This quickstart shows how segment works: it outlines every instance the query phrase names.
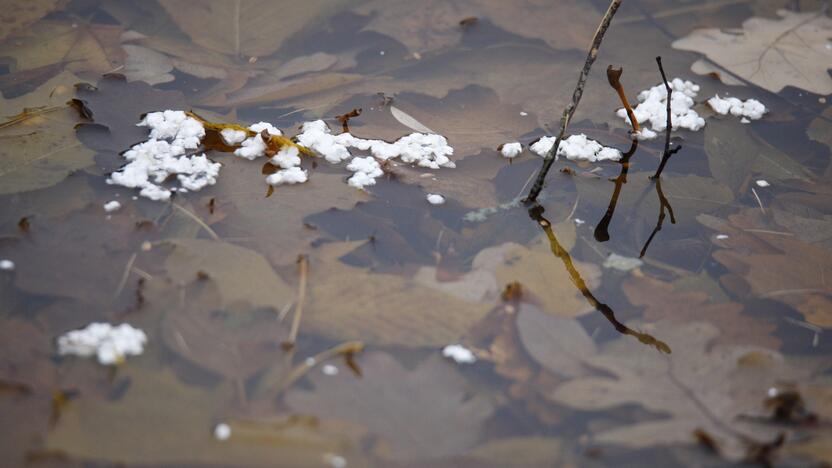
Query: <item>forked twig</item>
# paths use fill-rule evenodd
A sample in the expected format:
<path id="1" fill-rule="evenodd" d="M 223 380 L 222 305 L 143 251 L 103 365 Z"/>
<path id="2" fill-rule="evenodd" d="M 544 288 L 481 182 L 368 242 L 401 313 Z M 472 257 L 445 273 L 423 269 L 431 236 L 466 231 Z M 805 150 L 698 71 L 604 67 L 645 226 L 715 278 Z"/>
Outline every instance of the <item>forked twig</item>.
<path id="1" fill-rule="evenodd" d="M 589 72 L 597 56 L 601 43 L 614 15 L 618 9 L 622 0 L 612 0 L 595 33 L 583 67 L 580 73 L 579 78 L 570 103 L 564 111 L 561 120 L 561 125 L 559 133 L 552 147 L 544 158 L 543 164 L 537 175 L 535 182 L 526 200 L 528 204 L 536 201 L 544 185 L 547 174 L 555 159 L 560 143 L 563 139 L 566 129 L 579 104 Z"/>

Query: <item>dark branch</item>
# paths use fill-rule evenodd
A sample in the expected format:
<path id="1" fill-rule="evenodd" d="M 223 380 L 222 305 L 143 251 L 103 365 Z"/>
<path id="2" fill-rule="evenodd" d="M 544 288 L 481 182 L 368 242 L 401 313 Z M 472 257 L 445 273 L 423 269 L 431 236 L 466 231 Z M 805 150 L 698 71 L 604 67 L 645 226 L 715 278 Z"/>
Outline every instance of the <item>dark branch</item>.
<path id="1" fill-rule="evenodd" d="M 543 164 L 537 175 L 535 182 L 525 202 L 535 202 L 544 185 L 546 176 L 555 159 L 559 145 L 563 138 L 567 127 L 579 104 L 589 72 L 597 56 L 600 45 L 614 15 L 619 7 L 622 0 L 612 0 L 595 33 L 589 50 L 570 103 L 564 111 L 561 120 L 560 131 L 552 147 L 544 158 Z"/>

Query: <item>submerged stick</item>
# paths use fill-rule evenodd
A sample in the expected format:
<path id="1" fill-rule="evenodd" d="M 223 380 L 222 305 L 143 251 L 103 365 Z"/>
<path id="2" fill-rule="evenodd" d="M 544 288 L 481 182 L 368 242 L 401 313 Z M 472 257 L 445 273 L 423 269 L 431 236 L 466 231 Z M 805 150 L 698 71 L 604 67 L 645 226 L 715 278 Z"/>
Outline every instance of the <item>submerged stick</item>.
<path id="1" fill-rule="evenodd" d="M 529 203 L 535 202 L 544 186 L 546 176 L 554 161 L 560 143 L 563 139 L 566 129 L 579 104 L 589 72 L 597 56 L 601 43 L 613 17 L 620 5 L 622 0 L 612 0 L 595 33 L 589 50 L 570 103 L 563 112 L 560 130 L 554 144 L 544 158 L 543 164 L 537 175 L 536 180 L 526 200 Z"/>
<path id="2" fill-rule="evenodd" d="M 294 347 L 298 333 L 301 320 L 306 293 L 306 288 L 308 272 L 308 259 L 304 254 L 298 257 L 299 273 L 299 287 L 297 304 L 288 340 L 284 343 L 284 347 L 290 349 Z"/>

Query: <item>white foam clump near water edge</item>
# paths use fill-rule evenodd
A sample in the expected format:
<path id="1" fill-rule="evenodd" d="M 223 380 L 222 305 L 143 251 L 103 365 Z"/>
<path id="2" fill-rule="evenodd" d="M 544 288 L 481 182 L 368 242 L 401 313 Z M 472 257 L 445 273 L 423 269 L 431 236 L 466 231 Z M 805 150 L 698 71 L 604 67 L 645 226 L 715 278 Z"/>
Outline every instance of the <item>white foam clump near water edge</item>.
<path id="1" fill-rule="evenodd" d="M 592 162 L 605 161 L 617 161 L 621 159 L 622 155 L 620 151 L 614 148 L 605 147 L 598 142 L 590 139 L 584 134 L 577 134 L 561 140 L 556 156 L 564 156 L 570 160 L 580 160 Z M 555 137 L 543 137 L 530 146 L 530 150 L 543 158 L 552 148 L 556 139 Z"/>
<path id="2" fill-rule="evenodd" d="M 140 189 L 140 195 L 153 200 L 167 201 L 170 197 L 173 190 L 162 185 L 171 175 L 175 175 L 181 187 L 175 190 L 182 191 L 197 191 L 208 185 L 213 185 L 216 181 L 221 165 L 211 161 L 204 155 L 186 155 L 187 151 L 197 149 L 205 135 L 205 130 L 202 124 L 181 111 L 166 111 L 147 114 L 137 125 L 150 127 L 149 139 L 132 147 L 122 155 L 129 162 L 118 171 L 112 173 L 107 180 L 108 184 Z"/>
<path id="3" fill-rule="evenodd" d="M 673 131 L 682 128 L 693 131 L 697 131 L 704 127 L 705 121 L 693 108 L 695 98 L 700 90 L 699 86 L 690 81 L 675 78 L 668 82 L 671 89 L 671 120 Z M 638 98 L 639 104 L 632 110 L 639 124 L 650 123 L 652 133 L 642 133 L 641 139 L 647 139 L 658 136 L 655 132 L 663 132 L 667 127 L 667 91 L 663 82 L 639 93 Z M 625 109 L 621 108 L 616 111 L 616 115 L 628 122 L 629 118 Z"/>
<path id="4" fill-rule="evenodd" d="M 126 323 L 116 326 L 106 323 L 95 322 L 82 329 L 70 331 L 59 337 L 57 341 L 59 355 L 73 355 L 83 357 L 96 356 L 99 363 L 106 365 L 112 365 L 122 362 L 128 355 L 139 355 L 143 353 L 147 338 L 146 334 L 141 330 L 137 329 Z"/>

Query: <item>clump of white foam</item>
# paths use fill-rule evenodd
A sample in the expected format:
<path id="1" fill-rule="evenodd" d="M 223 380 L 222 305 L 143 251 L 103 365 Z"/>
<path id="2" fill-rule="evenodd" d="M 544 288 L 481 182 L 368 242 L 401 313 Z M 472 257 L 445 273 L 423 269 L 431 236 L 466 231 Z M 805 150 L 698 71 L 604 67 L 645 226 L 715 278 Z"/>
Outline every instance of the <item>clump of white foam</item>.
<path id="1" fill-rule="evenodd" d="M 476 362 L 476 357 L 472 351 L 459 344 L 452 345 L 449 345 L 443 348 L 442 353 L 444 357 L 454 360 L 457 364 L 470 364 Z"/>
<path id="2" fill-rule="evenodd" d="M 103 205 L 105 212 L 110 213 L 119 210 L 121 207 L 121 203 L 115 200 L 113 200 L 108 202 Z"/>
<path id="3" fill-rule="evenodd" d="M 251 130 L 257 133 L 257 134 L 242 141 L 241 146 L 234 151 L 235 155 L 245 159 L 252 160 L 264 156 L 267 149 L 267 144 L 263 139 L 261 133 L 265 130 L 270 135 L 281 136 L 282 132 L 271 124 L 266 122 L 259 122 L 248 127 Z"/>
<path id="4" fill-rule="evenodd" d="M 606 161 L 616 161 L 621 159 L 622 155 L 620 151 L 614 148 L 605 147 L 596 141 L 590 139 L 584 134 L 572 135 L 560 142 L 556 157 L 562 155 L 571 160 L 582 160 L 591 162 Z M 544 137 L 539 140 L 530 146 L 530 150 L 543 158 L 552 148 L 556 139 L 555 137 Z"/>
<path id="5" fill-rule="evenodd" d="M 15 263 L 12 261 L 7 259 L 3 259 L 1 260 L 0 261 L 0 270 L 7 271 L 13 271 L 15 268 Z"/>
<path id="6" fill-rule="evenodd" d="M 523 150 L 521 143 L 517 142 L 511 142 L 501 145 L 499 150 L 503 157 L 510 159 L 514 158 L 521 154 Z"/>
<path id="7" fill-rule="evenodd" d="M 144 332 L 126 323 L 116 326 L 105 323 L 93 323 L 82 329 L 69 331 L 57 339 L 59 355 L 74 355 L 83 357 L 96 356 L 99 362 L 104 365 L 112 365 L 122 362 L 129 355 L 142 355 L 147 338 Z"/>
<path id="8" fill-rule="evenodd" d="M 349 133 L 333 135 L 324 121 L 319 120 L 303 124 L 302 131 L 297 137 L 297 142 L 323 156 L 328 162 L 336 164 L 353 157 L 348 148 L 353 148 L 363 151 L 370 151 L 371 155 L 382 161 L 397 158 L 405 163 L 433 169 L 444 167 L 452 168 L 456 166 L 450 158 L 454 151 L 443 136 L 434 134 L 414 133 L 403 137 L 392 143 L 379 140 L 358 138 Z"/>
<path id="9" fill-rule="evenodd" d="M 622 271 L 629 271 L 642 266 L 644 262 L 638 258 L 628 257 L 620 255 L 612 252 L 605 260 L 603 264 L 603 268 L 616 269 Z"/>
<path id="10" fill-rule="evenodd" d="M 268 176 L 266 180 L 267 183 L 273 186 L 288 184 L 294 184 L 303 183 L 308 180 L 308 175 L 306 171 L 298 167 L 292 167 L 288 169 L 282 169 Z"/>
<path id="11" fill-rule="evenodd" d="M 725 115 L 729 113 L 732 115 L 745 118 L 752 120 L 759 120 L 768 110 L 764 104 L 757 100 L 751 99 L 744 101 L 734 97 L 720 98 L 718 94 L 707 101 L 710 107 L 718 114 Z"/>
<path id="12" fill-rule="evenodd" d="M 231 427 L 226 423 L 220 423 L 215 426 L 214 431 L 214 436 L 216 440 L 222 441 L 226 441 L 231 437 L 232 433 Z"/>
<path id="13" fill-rule="evenodd" d="M 226 144 L 231 146 L 235 146 L 243 142 L 247 138 L 247 134 L 245 131 L 232 129 L 233 128 L 226 128 L 220 132 L 223 139 Z"/>
<path id="14" fill-rule="evenodd" d="M 694 99 L 700 90 L 699 86 L 690 81 L 685 81 L 679 78 L 674 78 L 669 84 L 672 91 L 671 96 L 671 120 L 673 131 L 682 128 L 697 131 L 704 127 L 706 121 L 693 109 Z M 667 91 L 663 83 L 641 92 L 638 96 L 639 103 L 633 111 L 639 124 L 649 123 L 652 129 L 652 138 L 657 137 L 656 132 L 663 132 L 667 126 Z M 622 108 L 615 113 L 621 118 L 629 122 L 626 110 Z M 649 133 L 642 132 L 641 139 L 649 139 Z"/>
<path id="15" fill-rule="evenodd" d="M 376 183 L 376 178 L 384 174 L 380 164 L 373 156 L 353 158 L 347 166 L 347 170 L 356 173 L 348 179 L 348 184 L 353 187 L 360 189 L 364 189 L 365 187 Z"/>
<path id="16" fill-rule="evenodd" d="M 288 145 L 281 148 L 270 160 L 273 165 L 278 166 L 284 169 L 300 166 L 301 161 L 298 148 L 294 146 L 288 146 Z"/>
<path id="17" fill-rule="evenodd" d="M 197 149 L 205 133 L 202 123 L 181 111 L 167 111 L 150 113 L 137 125 L 150 127 L 150 139 L 134 146 L 122 155 L 129 162 L 118 171 L 111 174 L 106 183 L 140 189 L 140 195 L 155 200 L 169 200 L 172 190 L 161 185 L 172 175 L 176 175 L 183 189 L 195 191 L 216 182 L 221 165 L 210 161 L 205 155 L 186 155 L 187 151 Z"/>
<path id="18" fill-rule="evenodd" d="M 440 194 L 436 194 L 430 193 L 431 194 L 427 194 L 426 198 L 429 203 L 435 205 L 440 205 L 445 203 L 445 197 Z"/>

